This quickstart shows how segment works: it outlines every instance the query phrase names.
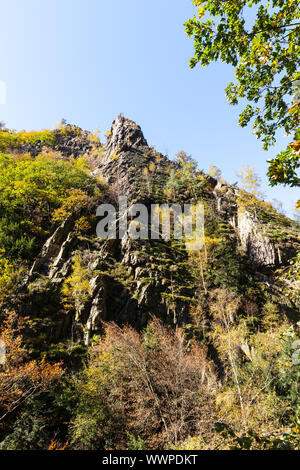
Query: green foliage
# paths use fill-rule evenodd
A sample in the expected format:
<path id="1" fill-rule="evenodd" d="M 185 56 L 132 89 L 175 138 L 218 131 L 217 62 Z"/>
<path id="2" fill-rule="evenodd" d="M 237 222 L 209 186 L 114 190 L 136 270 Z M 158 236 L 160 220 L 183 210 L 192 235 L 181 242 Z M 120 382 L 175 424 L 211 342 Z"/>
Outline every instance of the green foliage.
<path id="1" fill-rule="evenodd" d="M 292 427 L 280 432 L 268 433 L 260 434 L 251 430 L 241 434 L 237 434 L 231 427 L 224 423 L 215 423 L 215 429 L 226 442 L 230 450 L 299 450 L 300 446 L 300 423 L 298 422 Z"/>
<path id="2" fill-rule="evenodd" d="M 194 0 L 193 2 L 198 8 L 198 16 L 186 22 L 186 33 L 194 39 L 195 55 L 190 62 L 192 68 L 198 63 L 204 66 L 219 60 L 235 67 L 236 83 L 230 83 L 226 89 L 226 95 L 230 104 L 235 105 L 244 97 L 249 103 L 240 116 L 239 124 L 244 127 L 254 118 L 254 134 L 263 141 L 264 150 L 275 142 L 275 136 L 278 129 L 282 128 L 288 133 L 296 132 L 299 127 L 299 111 L 300 19 L 299 0 L 274 0 L 266 2 L 259 0 L 223 1 L 217 0 Z M 296 168 L 298 167 L 299 155 L 291 157 L 289 149 L 272 162 L 269 171 L 269 176 L 272 183 L 283 182 L 290 184 L 294 182 Z M 251 9 L 254 10 L 254 20 L 249 20 L 253 15 Z M 294 94 L 293 104 L 290 98 Z"/>
<path id="3" fill-rule="evenodd" d="M 187 253 L 184 241 L 132 241 L 130 247 L 108 246 L 88 237 L 79 237 L 77 232 L 88 230 L 95 203 L 103 194 L 103 183 L 92 178 L 83 159 L 64 160 L 57 154 L 44 152 L 36 158 L 26 155 L 0 155 L 0 301 L 10 294 L 22 275 L 21 260 L 26 262 L 33 257 L 44 239 L 66 218 L 72 217 L 78 244 L 72 254 L 72 267 L 61 283 L 42 274 L 31 282 L 25 294 L 16 295 L 17 302 L 33 308 L 26 323 L 27 345 L 36 353 L 47 352 L 48 359 L 57 360 L 65 359 L 68 366 L 64 379 L 49 392 L 37 399 L 44 409 L 30 409 L 31 402 L 13 414 L 5 429 L 0 427 L 0 449 L 58 449 L 68 441 L 73 449 L 126 449 L 139 450 L 171 447 L 192 449 L 232 447 L 238 449 L 299 448 L 299 366 L 293 363 L 294 343 L 300 336 L 297 327 L 282 335 L 288 328 L 278 289 L 267 286 L 271 279 L 254 269 L 251 261 L 240 253 L 235 230 L 225 217 L 217 215 L 211 186 L 193 160 L 183 152 L 179 152 L 166 186 L 160 181 L 161 171 L 159 159 L 147 163 L 147 171 L 143 174 L 147 196 L 156 199 L 165 190 L 164 199 L 186 202 L 202 200 L 205 206 L 205 245 L 201 251 Z M 121 327 L 111 324 L 98 326 L 102 334 L 92 339 L 90 348 L 84 348 L 80 340 L 83 333 L 88 344 L 87 316 L 92 297 L 92 278 L 103 279 L 103 301 L 108 318 L 140 326 L 139 332 L 130 326 Z M 291 232 L 290 241 L 296 242 L 289 219 L 262 206 L 259 215 L 272 237 L 279 240 Z M 290 266 L 278 271 L 278 284 L 295 304 L 299 295 L 299 260 L 297 256 Z M 244 203 L 257 205 L 260 201 L 259 182 L 252 170 L 248 168 L 244 175 Z M 145 324 L 160 302 L 159 313 L 163 312 L 165 322 L 176 324 L 176 328 L 167 328 L 157 319 Z M 53 133 L 57 136 L 79 135 L 79 130 L 61 123 L 61 127 Z M 225 422 L 217 433 L 212 429 L 216 420 Z M 211 168 L 211 174 L 220 180 L 221 176 L 216 168 Z M 228 186 L 223 185 L 223 195 L 227 200 Z M 16 139 L 16 134 L 6 133 L 6 139 Z M 27 136 L 27 142 L 34 142 L 36 135 Z M 125 262 L 124 250 L 133 257 Z M 88 352 L 88 363 L 81 369 Z M 281 431 L 294 420 L 296 424 Z M 225 210 L 230 210 L 230 197 Z"/>
<path id="4" fill-rule="evenodd" d="M 142 450 L 146 448 L 162 448 L 169 443 L 176 443 L 181 436 L 185 436 L 199 425 L 207 427 L 206 416 L 213 412 L 213 398 L 207 394 L 209 389 L 213 394 L 215 380 L 213 368 L 206 356 L 206 349 L 192 344 L 187 351 L 184 332 L 179 329 L 173 331 L 165 327 L 155 318 L 144 333 L 140 334 L 130 327 L 119 328 L 116 324 L 107 324 L 105 335 L 92 350 L 88 366 L 76 382 L 78 401 L 71 427 L 71 441 L 74 449 L 123 448 Z"/>
<path id="5" fill-rule="evenodd" d="M 205 183 L 204 179 L 201 174 L 196 174 L 197 163 L 183 151 L 179 151 L 176 157 L 175 162 L 177 169 L 172 169 L 166 185 L 165 195 L 172 200 L 177 202 L 189 198 L 193 198 L 197 200 Z"/>
<path id="6" fill-rule="evenodd" d="M 8 257 L 27 259 L 33 255 L 40 242 L 47 236 L 51 223 L 52 212 L 64 203 L 66 192 L 72 189 L 76 189 L 92 194 L 96 187 L 96 183 L 93 178 L 89 176 L 89 170 L 83 159 L 71 160 L 58 160 L 52 156 L 42 154 L 35 158 L 30 157 L 30 155 L 10 156 L 0 153 L 0 249 L 4 250 Z"/>
<path id="7" fill-rule="evenodd" d="M 137 437 L 137 438 L 132 434 L 128 432 L 127 431 L 128 444 L 127 442 L 128 450 L 132 450 L 139 451 L 146 450 L 146 444 L 144 440 L 140 437 Z"/>
<path id="8" fill-rule="evenodd" d="M 245 288 L 253 285 L 252 277 L 253 271 L 253 267 L 249 259 L 238 252 L 235 240 L 231 235 L 231 230 L 228 225 L 218 221 L 217 225 L 214 230 L 214 236 L 220 240 L 214 246 L 211 259 L 205 273 L 206 279 L 215 287 L 225 286 L 236 291 L 245 292 Z"/>
<path id="9" fill-rule="evenodd" d="M 50 436 L 46 429 L 46 420 L 31 411 L 25 411 L 15 420 L 12 432 L 6 436 L 2 442 L 0 442 L 0 450 L 7 450 L 11 451 L 16 450 L 41 450 L 46 448 L 50 442 Z"/>
<path id="10" fill-rule="evenodd" d="M 300 359 L 300 323 L 296 327 L 292 326 L 282 336 L 282 346 L 281 363 L 282 365 L 280 377 L 278 382 L 278 386 L 281 394 L 288 397 L 289 403 L 289 413 L 296 416 L 297 419 L 300 419 Z"/>
<path id="11" fill-rule="evenodd" d="M 296 152 L 290 145 L 286 150 L 280 153 L 273 159 L 269 161 L 269 167 L 268 174 L 270 181 L 271 186 L 274 186 L 278 184 L 285 184 L 296 187 L 300 185 L 300 179 L 297 174 L 297 171 L 300 166 L 299 152 Z"/>
<path id="12" fill-rule="evenodd" d="M 297 256 L 290 261 L 290 265 L 289 269 L 281 270 L 277 272 L 282 275 L 279 278 L 279 282 L 285 293 L 296 305 L 300 306 L 300 252 L 298 252 Z"/>
<path id="13" fill-rule="evenodd" d="M 99 364 L 95 364 L 91 363 L 79 376 L 70 381 L 72 389 L 75 393 L 75 397 L 73 412 L 73 416 L 69 430 L 70 434 L 70 444 L 76 449 L 93 450 L 104 449 L 111 446 L 111 437 L 114 427 L 114 419 L 118 420 L 117 416 L 114 415 L 114 411 L 117 406 L 117 399 L 114 405 L 107 395 L 107 390 L 110 380 L 110 365 L 109 361 L 110 357 L 105 356 L 99 356 Z"/>
<path id="14" fill-rule="evenodd" d="M 3 255 L 0 251 L 0 303 L 8 295 L 10 294 L 18 283 L 24 273 L 23 267 L 19 265 L 13 264 L 7 259 Z"/>
<path id="15" fill-rule="evenodd" d="M 24 131 L 19 132 L 11 131 L 4 131 L 0 130 L 0 151 L 3 152 L 13 149 L 17 149 L 21 147 L 25 144 L 35 144 L 38 142 L 40 142 L 47 146 L 52 146 L 55 144 L 56 140 L 55 134 L 50 130 L 26 132 Z"/>

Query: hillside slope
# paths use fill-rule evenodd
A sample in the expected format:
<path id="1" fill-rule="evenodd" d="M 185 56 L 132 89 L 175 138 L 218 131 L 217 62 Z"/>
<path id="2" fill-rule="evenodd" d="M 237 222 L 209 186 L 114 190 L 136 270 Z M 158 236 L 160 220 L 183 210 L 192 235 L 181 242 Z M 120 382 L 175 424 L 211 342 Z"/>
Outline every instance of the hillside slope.
<path id="1" fill-rule="evenodd" d="M 41 176 L 30 180 L 36 191 L 30 195 L 26 215 L 29 224 L 21 230 L 18 245 L 32 232 L 32 251 L 9 251 L 7 239 L 0 236 L 2 255 L 15 269 L 23 267 L 11 283 L 2 282 L 2 317 L 12 311 L 27 319 L 25 342 L 32 357 L 38 358 L 45 354 L 49 361 L 63 361 L 67 370 L 77 370 L 86 355 L 86 348 L 105 332 L 105 322 L 114 322 L 121 327 L 128 324 L 141 333 L 155 316 L 165 324 L 183 329 L 187 344 L 204 344 L 209 358 L 216 368 L 215 383 L 226 384 L 230 366 L 222 347 L 227 336 L 216 310 L 220 311 L 236 299 L 232 305 L 233 350 L 238 364 L 253 363 L 254 339 L 259 332 L 271 335 L 278 327 L 278 338 L 284 329 L 296 324 L 299 318 L 299 225 L 248 193 L 219 179 L 214 178 L 196 169 L 192 161 L 183 152 L 177 162 L 172 162 L 149 146 L 139 126 L 123 116 L 117 116 L 104 144 L 95 136 L 74 126 L 69 126 L 39 134 L 1 132 L 0 139 L 4 171 L 12 165 L 20 171 L 19 166 L 47 164 L 43 178 L 53 174 L 56 161 L 62 166 L 58 173 L 64 183 L 53 183 L 53 198 L 45 200 L 40 186 Z M 200 252 L 187 251 L 184 240 L 132 240 L 128 236 L 120 240 L 100 240 L 96 234 L 98 204 L 108 203 L 117 207 L 119 196 L 126 196 L 131 203 L 142 203 L 149 207 L 153 203 L 184 204 L 202 202 L 205 209 L 205 245 Z M 168 440 L 165 436 L 162 441 L 153 441 L 152 446 L 164 446 Z M 66 185 L 58 196 L 57 184 Z M 73 179 L 67 184 L 67 175 L 74 174 Z M 180 436 L 186 438 L 192 434 L 191 430 Z M 41 200 L 44 208 L 36 212 Z M 7 215 L 2 204 L 3 221 Z M 41 229 L 33 230 L 39 224 Z"/>

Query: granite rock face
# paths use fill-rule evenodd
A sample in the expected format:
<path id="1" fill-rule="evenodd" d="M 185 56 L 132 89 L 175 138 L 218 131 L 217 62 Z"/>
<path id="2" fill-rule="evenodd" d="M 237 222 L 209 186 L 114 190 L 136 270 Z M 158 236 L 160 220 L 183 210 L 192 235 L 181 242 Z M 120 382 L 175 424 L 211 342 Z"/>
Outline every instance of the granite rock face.
<path id="1" fill-rule="evenodd" d="M 74 320 L 80 331 L 79 336 L 87 345 L 92 336 L 100 331 L 103 321 L 115 321 L 120 324 L 130 323 L 139 328 L 144 327 L 151 315 L 156 315 L 174 324 L 188 324 L 190 306 L 201 284 L 201 279 L 192 279 L 186 252 L 176 249 L 170 241 L 153 242 L 146 240 L 133 241 L 129 239 L 101 241 L 94 236 L 89 239 L 80 238 L 74 229 L 74 221 L 71 216 L 55 229 L 44 245 L 22 286 L 22 307 L 14 306 L 23 309 L 24 313 L 33 312 L 58 323 L 60 332 L 67 332 Z M 140 127 L 132 121 L 119 115 L 113 123 L 106 142 L 101 149 L 98 145 L 101 156 L 93 160 L 92 175 L 105 177 L 116 204 L 118 196 L 127 196 L 129 201 L 141 202 L 147 205 L 154 201 L 148 177 L 150 167 L 155 168 L 155 175 L 151 182 L 151 187 L 164 188 L 174 164 L 154 149 L 149 147 Z M 287 243 L 279 243 L 266 234 L 264 224 L 249 212 L 240 210 L 237 202 L 238 188 L 204 175 L 207 186 L 207 195 L 212 212 L 230 229 L 230 238 L 234 241 L 237 250 L 250 259 L 258 274 L 287 263 L 295 251 L 296 238 Z M 62 313 L 60 294 L 63 283 L 72 270 L 73 257 L 79 252 L 83 255 L 89 273 L 90 295 L 78 307 L 72 318 Z M 94 151 L 95 147 L 88 132 L 79 130 L 57 145 L 57 149 L 67 158 L 72 154 L 76 156 Z M 156 191 L 156 202 L 160 202 L 160 192 Z M 174 295 L 174 285 L 177 290 Z"/>
<path id="2" fill-rule="evenodd" d="M 259 221 L 252 216 L 246 211 L 242 210 L 238 211 L 237 222 L 238 232 L 241 245 L 245 252 L 253 261 L 258 266 L 269 267 L 281 265 L 280 251 L 276 250 L 275 245 L 269 238 L 263 235 Z"/>
<path id="3" fill-rule="evenodd" d="M 65 126 L 64 131 L 57 129 L 53 131 L 54 142 L 50 149 L 62 154 L 65 157 L 70 157 L 71 155 L 76 158 L 80 156 L 88 154 L 98 148 L 100 148 L 100 142 L 96 141 L 91 133 L 87 131 L 84 131 L 80 128 L 76 126 Z M 41 141 L 36 141 L 38 142 L 25 144 L 19 149 L 23 153 L 29 153 L 34 157 L 41 153 L 45 147 L 45 143 Z"/>
<path id="4" fill-rule="evenodd" d="M 261 220 L 250 210 L 241 206 L 238 201 L 238 197 L 241 193 L 236 187 L 228 185 L 224 183 L 219 183 L 215 186 L 213 194 L 216 201 L 216 209 L 218 214 L 225 220 L 226 220 L 235 231 L 238 244 L 246 256 L 249 257 L 257 268 L 274 268 L 288 263 L 289 259 L 296 255 L 297 250 L 300 246 L 300 238 L 292 235 L 288 237 L 285 233 L 284 224 L 281 228 L 282 238 L 286 240 L 282 242 L 267 234 L 272 226 L 272 222 L 267 224 L 265 220 Z M 284 219 L 282 223 L 287 223 Z"/>
<path id="5" fill-rule="evenodd" d="M 118 116 L 112 125 L 107 141 L 103 147 L 103 156 L 96 164 L 97 168 L 93 172 L 94 175 L 105 175 L 110 185 L 114 185 L 117 193 L 121 196 L 126 196 L 130 199 L 147 197 L 147 192 L 146 188 L 147 184 L 144 173 L 145 168 L 149 168 L 151 163 L 156 166 L 156 179 L 165 179 L 167 168 L 170 163 L 166 157 L 149 147 L 140 127 L 132 121 L 122 116 Z"/>
<path id="6" fill-rule="evenodd" d="M 104 150 L 106 155 L 106 159 L 108 159 L 113 155 L 122 151 L 131 150 L 135 150 L 139 151 L 143 149 L 148 148 L 148 144 L 146 140 L 140 127 L 135 122 L 128 119 L 120 115 L 114 120 L 112 127 L 106 143 L 104 146 Z"/>

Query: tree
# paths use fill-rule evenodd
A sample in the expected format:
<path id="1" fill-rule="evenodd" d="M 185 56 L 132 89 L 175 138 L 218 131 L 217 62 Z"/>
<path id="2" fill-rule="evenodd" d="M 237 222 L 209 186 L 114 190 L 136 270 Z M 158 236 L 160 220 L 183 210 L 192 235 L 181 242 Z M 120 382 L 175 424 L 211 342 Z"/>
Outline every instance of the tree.
<path id="1" fill-rule="evenodd" d="M 190 62 L 192 69 L 199 62 L 203 67 L 218 59 L 235 67 L 236 83 L 230 83 L 226 89 L 226 95 L 230 104 L 236 105 L 242 97 L 249 102 L 240 116 L 239 124 L 244 127 L 254 118 L 254 134 L 261 139 L 265 150 L 274 143 L 277 130 L 282 127 L 288 135 L 295 132 L 295 142 L 270 163 L 268 176 L 272 185 L 280 183 L 296 186 L 300 184 L 296 172 L 300 165 L 299 156 L 299 84 L 300 74 L 299 70 L 300 60 L 300 12 L 298 0 L 236 0 L 232 1 L 216 0 L 192 0 L 198 8 L 198 18 L 195 17 L 185 23 L 187 35 L 194 38 L 195 55 Z M 253 22 L 251 9 L 256 10 Z"/>
<path id="2" fill-rule="evenodd" d="M 224 373 L 223 386 L 216 399 L 218 418 L 234 425 L 237 430 L 245 432 L 250 429 L 254 431 L 278 429 L 287 410 L 287 402 L 284 397 L 276 395 L 276 382 L 283 366 L 280 362 L 281 347 L 281 336 L 287 325 L 284 320 L 279 324 L 278 319 L 276 324 L 264 331 L 254 326 L 260 315 L 266 321 L 266 317 L 270 308 L 270 304 L 266 304 L 264 308 L 260 311 L 257 305 L 248 302 L 242 297 L 226 289 L 217 289 L 210 292 L 210 312 L 212 316 L 212 325 L 210 336 L 224 366 Z M 252 324 L 252 332 L 248 326 Z"/>
<path id="3" fill-rule="evenodd" d="M 194 342 L 188 346 L 184 331 L 180 328 L 173 330 L 164 326 L 158 319 L 153 319 L 142 333 L 136 332 L 132 327 L 126 326 L 122 329 L 112 322 L 106 325 L 105 335 L 91 351 L 90 361 L 82 377 L 76 384 L 78 392 L 78 404 L 72 426 L 72 444 L 77 449 L 98 449 L 100 445 L 119 449 L 128 446 L 128 440 L 132 442 L 130 436 L 134 436 L 135 445 L 146 442 L 148 448 L 162 448 L 171 444 L 177 445 L 180 440 L 197 431 L 204 434 L 210 430 L 214 411 L 214 400 L 217 384 L 214 367 L 208 358 L 206 348 Z"/>
<path id="4" fill-rule="evenodd" d="M 177 200 L 182 197 L 187 198 L 193 197 L 196 201 L 197 200 L 205 183 L 203 176 L 196 173 L 197 163 L 192 157 L 187 155 L 185 151 L 179 151 L 174 161 L 176 169 L 171 169 L 169 178 L 166 184 L 165 195 L 173 200 Z"/>
<path id="5" fill-rule="evenodd" d="M 6 355 L 4 365 L 0 366 L 0 425 L 4 423 L 5 418 L 11 413 L 18 409 L 30 398 L 38 396 L 39 394 L 48 390 L 54 382 L 60 378 L 63 372 L 61 365 L 57 363 L 52 365 L 46 362 L 44 358 L 38 361 L 28 359 L 26 351 L 23 345 L 23 340 L 21 332 L 25 325 L 25 319 L 18 318 L 14 312 L 7 316 L 0 328 L 0 337 L 6 348 Z"/>
<path id="6" fill-rule="evenodd" d="M 92 195 L 100 195 L 96 191 L 98 182 L 89 174 L 90 170 L 83 158 L 74 159 L 67 161 L 54 154 L 41 154 L 34 158 L 28 154 L 11 156 L 0 153 L 0 250 L 4 250 L 8 259 L 27 259 L 32 257 L 39 245 L 48 236 L 53 216 L 54 221 L 66 217 L 81 204 L 87 205 L 87 201 L 92 201 Z M 61 207 L 60 211 L 53 212 Z"/>
<path id="7" fill-rule="evenodd" d="M 64 305 L 66 309 L 70 309 L 75 308 L 76 318 L 79 320 L 81 312 L 84 307 L 85 303 L 90 299 L 92 292 L 92 288 L 90 282 L 92 278 L 92 273 L 89 268 L 85 264 L 83 259 L 78 252 L 74 255 L 74 260 L 72 268 L 72 273 L 64 282 L 62 288 L 62 292 Z"/>
<path id="8" fill-rule="evenodd" d="M 20 280 L 24 274 L 24 267 L 16 264 L 16 265 L 12 264 L 4 255 L 3 251 L 0 248 L 0 302 L 2 302 L 7 295 L 11 294 L 16 285 L 20 282 Z"/>
<path id="9" fill-rule="evenodd" d="M 254 167 L 252 168 L 247 166 L 242 169 L 241 172 L 237 174 L 241 181 L 241 188 L 239 194 L 237 198 L 238 205 L 240 210 L 243 211 L 248 208 L 253 211 L 256 216 L 258 211 L 261 210 L 269 211 L 272 207 L 270 203 L 268 203 L 263 200 L 264 194 L 260 190 L 260 181 L 259 176 L 255 173 L 256 168 Z"/>
<path id="10" fill-rule="evenodd" d="M 208 175 L 218 180 L 221 180 L 222 176 L 222 173 L 220 169 L 215 166 L 216 165 L 211 164 L 209 168 Z"/>

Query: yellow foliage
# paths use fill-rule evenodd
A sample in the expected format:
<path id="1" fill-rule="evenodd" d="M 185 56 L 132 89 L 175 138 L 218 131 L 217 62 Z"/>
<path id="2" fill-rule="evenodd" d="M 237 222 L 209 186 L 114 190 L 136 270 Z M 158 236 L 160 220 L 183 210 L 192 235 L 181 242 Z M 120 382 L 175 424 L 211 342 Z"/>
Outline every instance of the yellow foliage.
<path id="1" fill-rule="evenodd" d="M 242 169 L 237 175 L 241 180 L 242 188 L 237 198 L 237 201 L 239 205 L 239 210 L 243 211 L 248 208 L 258 209 L 271 210 L 273 206 L 263 200 L 264 194 L 259 190 L 260 186 L 260 180 L 258 176 L 255 172 L 256 168 L 247 166 Z"/>
<path id="2" fill-rule="evenodd" d="M 25 325 L 25 318 L 18 318 L 15 312 L 11 312 L 2 323 L 0 330 L 0 336 L 6 347 L 5 367 L 0 370 L 0 423 L 4 420 L 7 415 L 15 410 L 30 397 L 38 395 L 42 392 L 48 391 L 52 384 L 60 378 L 63 372 L 61 364 L 57 363 L 52 365 L 46 362 L 44 358 L 38 361 L 34 360 L 28 361 L 27 354 L 23 346 L 23 340 L 20 333 Z"/>
<path id="3" fill-rule="evenodd" d="M 68 191 L 69 195 L 58 209 L 55 210 L 52 217 L 53 221 L 63 221 L 73 213 L 80 210 L 88 205 L 92 198 L 86 194 L 86 193 L 79 189 L 72 189 Z"/>
<path id="4" fill-rule="evenodd" d="M 91 217 L 82 216 L 76 221 L 75 226 L 75 230 L 80 233 L 84 232 L 88 232 L 91 229 L 93 221 L 96 219 L 96 216 L 89 216 Z"/>
<path id="5" fill-rule="evenodd" d="M 84 264 L 82 258 L 79 254 L 76 254 L 74 258 L 72 273 L 64 282 L 61 290 L 63 303 L 66 309 L 75 308 L 76 313 L 78 316 L 84 303 L 88 301 L 92 293 L 90 282 L 92 276 L 90 271 Z"/>
<path id="6" fill-rule="evenodd" d="M 25 270 L 21 267 L 17 268 L 10 263 L 8 259 L 5 258 L 5 253 L 0 250 L 0 303 L 8 295 L 9 295 L 16 286 L 21 277 Z"/>
<path id="7" fill-rule="evenodd" d="M 215 165 L 211 164 L 209 168 L 208 175 L 209 175 L 214 178 L 219 179 L 222 177 L 222 173 L 220 169 L 218 169 Z"/>
<path id="8" fill-rule="evenodd" d="M 156 168 L 154 163 L 152 161 L 149 166 L 149 171 L 152 173 L 154 173 Z"/>

